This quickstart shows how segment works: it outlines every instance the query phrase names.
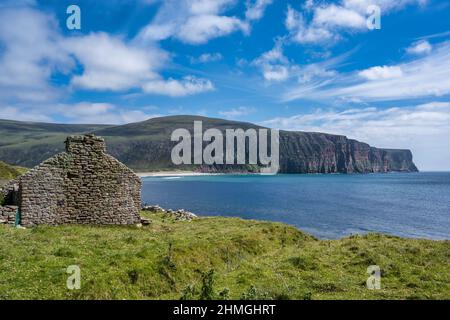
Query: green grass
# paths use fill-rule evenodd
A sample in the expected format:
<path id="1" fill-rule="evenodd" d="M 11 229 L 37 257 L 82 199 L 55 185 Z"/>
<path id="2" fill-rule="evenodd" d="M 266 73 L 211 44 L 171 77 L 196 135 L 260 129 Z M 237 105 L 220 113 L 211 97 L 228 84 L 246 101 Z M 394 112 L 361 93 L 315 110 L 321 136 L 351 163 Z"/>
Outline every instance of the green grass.
<path id="1" fill-rule="evenodd" d="M 0 226 L 0 299 L 208 299 L 213 298 L 250 299 L 450 299 L 450 241 L 439 241 L 408 239 L 376 234 L 349 237 L 339 240 L 318 240 L 292 227 L 283 224 L 221 217 L 201 218 L 191 222 L 177 222 L 160 214 L 143 214 L 153 221 L 151 225 L 142 228 L 119 226 L 104 227 L 94 226 L 66 226 L 52 227 L 44 226 L 23 230 Z M 377 264 L 382 271 L 381 290 L 367 290 L 365 283 L 367 266 Z M 66 289 L 66 268 L 70 265 L 79 265 L 81 269 L 81 290 Z"/>
<path id="2" fill-rule="evenodd" d="M 0 162 L 0 186 L 4 183 L 15 178 L 20 175 L 26 172 L 29 169 L 25 168 L 16 166 L 9 165 L 1 161 Z"/>

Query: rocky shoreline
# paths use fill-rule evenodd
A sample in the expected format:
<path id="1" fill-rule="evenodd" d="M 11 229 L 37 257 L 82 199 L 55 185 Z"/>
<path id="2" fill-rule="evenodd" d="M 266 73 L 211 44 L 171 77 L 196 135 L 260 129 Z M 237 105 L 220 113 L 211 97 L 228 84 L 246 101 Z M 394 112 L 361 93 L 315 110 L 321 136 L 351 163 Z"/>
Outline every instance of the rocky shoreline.
<path id="1" fill-rule="evenodd" d="M 180 221 L 190 221 L 199 217 L 195 214 L 186 210 L 182 209 L 175 210 L 169 209 L 165 209 L 161 207 L 158 205 L 145 205 L 142 207 L 142 211 L 145 211 L 155 213 L 159 212 L 175 218 L 175 220 Z"/>

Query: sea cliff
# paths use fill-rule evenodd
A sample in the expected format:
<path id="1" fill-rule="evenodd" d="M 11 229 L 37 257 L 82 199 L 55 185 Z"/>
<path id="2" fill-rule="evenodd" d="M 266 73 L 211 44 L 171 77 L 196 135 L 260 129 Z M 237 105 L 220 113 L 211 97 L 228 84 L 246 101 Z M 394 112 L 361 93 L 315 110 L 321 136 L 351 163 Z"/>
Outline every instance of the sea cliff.
<path id="1" fill-rule="evenodd" d="M 32 167 L 63 150 L 65 137 L 69 134 L 94 133 L 105 138 L 108 146 L 108 153 L 136 171 L 143 172 L 169 170 L 185 170 L 203 172 L 259 172 L 260 167 L 256 165 L 174 165 L 171 159 L 171 151 L 175 144 L 170 138 L 172 132 L 179 128 L 184 128 L 192 132 L 194 121 L 201 121 L 204 129 L 215 128 L 223 132 L 227 129 L 260 129 L 264 127 L 250 123 L 195 116 L 169 116 L 150 119 L 145 121 L 116 126 L 88 125 L 73 125 L 34 123 L 0 120 L 0 129 L 3 139 L 0 145 L 0 160 L 11 164 Z M 280 173 L 364 173 L 397 171 L 406 172 L 417 172 L 411 151 L 400 149 L 382 149 L 373 147 L 366 143 L 350 139 L 344 136 L 323 133 L 292 131 L 280 131 Z"/>
<path id="2" fill-rule="evenodd" d="M 413 172 L 418 171 L 412 159 L 412 154 L 410 150 L 392 149 L 383 149 L 372 147 L 366 143 L 350 139 L 344 136 L 317 133 L 295 132 L 282 132 L 280 136 L 280 171 L 286 173 L 361 173 L 384 172 L 398 171 L 403 172 Z"/>

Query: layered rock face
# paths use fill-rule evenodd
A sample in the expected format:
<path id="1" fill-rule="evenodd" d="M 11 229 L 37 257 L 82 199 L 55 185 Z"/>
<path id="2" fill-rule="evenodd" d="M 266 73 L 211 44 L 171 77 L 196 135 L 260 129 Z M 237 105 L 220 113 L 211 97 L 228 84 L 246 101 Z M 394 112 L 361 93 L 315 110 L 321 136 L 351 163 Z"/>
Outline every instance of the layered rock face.
<path id="1" fill-rule="evenodd" d="M 318 133 L 294 132 L 284 132 L 280 132 L 280 171 L 286 173 L 360 173 L 383 172 L 397 171 L 402 172 L 413 172 L 418 171 L 412 159 L 412 154 L 410 150 L 392 149 L 381 149 L 369 146 L 368 144 L 347 138 L 342 136 Z"/>
<path id="2" fill-rule="evenodd" d="M 24 175 L 15 182 L 18 186 L 18 203 L 20 214 L 20 223 L 24 226 L 31 226 L 39 224 L 55 225 L 62 224 L 135 224 L 140 222 L 139 212 L 141 204 L 141 181 L 131 170 L 111 156 L 105 153 L 106 147 L 103 139 L 90 135 L 69 137 L 66 141 L 66 151 L 47 160 Z"/>
<path id="3" fill-rule="evenodd" d="M 343 136 L 320 133 L 280 131 L 280 173 L 352 173 L 399 172 L 414 172 L 418 171 L 413 161 L 411 150 L 393 149 L 383 149 L 372 147 L 365 143 L 350 139 Z M 222 172 L 226 173 L 235 172 L 259 172 L 261 166 L 253 165 L 204 165 L 174 165 L 171 161 L 171 151 L 175 144 L 167 139 L 156 140 L 144 139 L 125 144 L 110 142 L 109 147 L 109 152 L 128 165 L 141 171 L 146 171 L 148 167 L 157 170 L 165 169 L 180 170 L 193 170 L 203 172 Z"/>
<path id="4" fill-rule="evenodd" d="M 289 131 L 280 131 L 280 143 L 279 147 L 280 161 L 280 173 L 364 173 L 397 171 L 406 172 L 413 172 L 418 171 L 413 161 L 411 151 L 399 149 L 383 149 L 372 147 L 366 143 L 361 142 L 339 135 L 311 132 Z M 202 121 L 204 131 L 213 127 L 224 133 L 226 129 L 263 129 L 263 127 L 248 123 L 193 116 L 174 116 L 152 119 L 138 123 L 104 129 L 99 132 L 108 142 L 108 151 L 127 165 L 140 171 L 168 169 L 194 170 L 205 172 L 259 172 L 260 167 L 253 165 L 174 165 L 171 160 L 171 151 L 176 143 L 170 141 L 170 135 L 176 128 L 185 128 L 193 134 L 193 121 Z M 117 137 L 129 136 L 126 142 L 121 142 Z"/>

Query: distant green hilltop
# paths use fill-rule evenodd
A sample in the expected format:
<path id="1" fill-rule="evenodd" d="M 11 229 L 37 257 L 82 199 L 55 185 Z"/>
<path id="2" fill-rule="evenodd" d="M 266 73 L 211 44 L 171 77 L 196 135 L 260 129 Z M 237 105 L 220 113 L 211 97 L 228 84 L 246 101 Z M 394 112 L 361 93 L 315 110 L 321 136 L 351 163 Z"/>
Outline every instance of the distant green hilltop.
<path id="1" fill-rule="evenodd" d="M 136 171 L 185 170 L 208 172 L 259 172 L 259 165 L 189 165 L 175 166 L 171 160 L 171 150 L 176 143 L 170 140 L 171 133 L 176 129 L 183 128 L 192 131 L 194 121 L 202 121 L 203 129 L 216 128 L 222 131 L 230 128 L 239 129 L 262 128 L 256 124 L 196 116 L 185 115 L 154 118 L 145 121 L 117 126 L 92 124 L 84 125 L 20 122 L 0 119 L 0 160 L 12 164 L 27 167 L 32 167 L 64 150 L 64 140 L 69 134 L 94 133 L 105 138 L 108 146 L 108 153 Z M 410 150 L 394 149 L 382 149 L 339 135 L 293 131 L 280 131 L 280 173 L 364 173 L 397 171 L 406 172 L 417 171 Z"/>

